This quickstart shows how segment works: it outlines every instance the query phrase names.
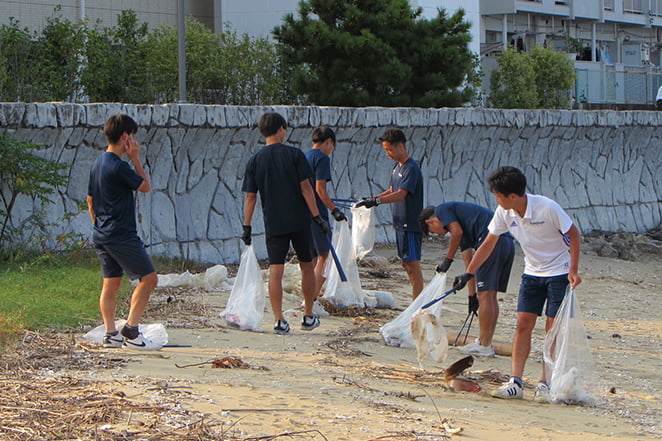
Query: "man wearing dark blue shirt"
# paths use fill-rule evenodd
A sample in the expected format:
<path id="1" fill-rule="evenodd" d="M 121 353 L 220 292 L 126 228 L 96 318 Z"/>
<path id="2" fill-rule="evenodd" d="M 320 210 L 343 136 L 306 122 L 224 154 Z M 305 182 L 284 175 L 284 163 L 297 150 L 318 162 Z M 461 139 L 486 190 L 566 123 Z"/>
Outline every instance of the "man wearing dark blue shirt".
<path id="1" fill-rule="evenodd" d="M 418 216 L 423 208 L 423 182 L 421 170 L 416 162 L 408 153 L 406 147 L 406 137 L 402 130 L 396 129 L 388 129 L 380 139 L 383 147 L 388 157 L 397 162 L 392 171 L 389 188 L 378 195 L 360 201 L 355 205 L 370 208 L 383 204 L 392 204 L 393 225 L 395 230 L 398 255 L 401 259 L 402 265 L 408 275 L 412 288 L 412 296 L 414 300 L 422 291 L 424 283 L 420 264 L 421 256 L 422 232 L 418 223 Z"/>
<path id="2" fill-rule="evenodd" d="M 90 173 L 87 201 L 89 213 L 94 226 L 93 240 L 103 275 L 103 285 L 100 298 L 100 308 L 106 331 L 103 341 L 103 346 L 109 348 L 125 346 L 130 349 L 142 350 L 159 348 L 139 332 L 139 320 L 147 305 L 150 296 L 157 284 L 158 279 L 152 263 L 137 233 L 135 214 L 134 190 L 146 194 L 151 188 L 139 156 L 140 148 L 134 136 L 139 127 L 129 115 L 113 115 L 104 124 L 104 133 L 108 141 L 108 148 L 94 163 Z M 119 332 L 115 325 L 116 295 L 125 271 L 131 279 L 139 279 L 139 283 L 133 291 L 129 313 L 126 323 Z M 133 170 L 121 158 L 125 153 L 134 166 Z"/>
<path id="3" fill-rule="evenodd" d="M 346 221 L 346 216 L 333 202 L 327 191 L 327 182 L 331 181 L 330 155 L 335 150 L 336 138 L 334 131 L 326 126 L 316 127 L 312 132 L 313 147 L 305 155 L 313 171 L 313 177 L 311 183 L 314 189 L 317 206 L 321 217 L 328 222 L 330 209 L 335 221 Z M 322 286 L 326 280 L 323 275 L 330 248 L 329 237 L 323 234 L 316 225 L 313 225 L 312 232 L 317 256 L 315 266 L 316 288 L 315 294 L 318 298 Z"/>
<path id="4" fill-rule="evenodd" d="M 251 223 L 259 192 L 263 212 L 267 251 L 270 265 L 269 282 L 269 293 L 272 309 L 276 320 L 274 331 L 279 334 L 288 334 L 290 329 L 282 310 L 282 282 L 285 260 L 291 243 L 297 255 L 302 274 L 302 289 L 305 301 L 304 316 L 301 326 L 302 330 L 311 330 L 320 325 L 319 319 L 312 311 L 315 298 L 315 278 L 313 262 L 314 254 L 311 227 L 311 218 L 324 235 L 329 234 L 329 224 L 320 216 L 310 179 L 313 175 L 305 155 L 299 149 L 283 144 L 287 133 L 287 125 L 285 119 L 275 111 L 263 114 L 258 125 L 261 133 L 265 138 L 267 144 L 251 157 L 247 164 L 242 189 L 246 193 L 245 206 L 245 215 L 242 239 L 246 245 L 251 245 Z"/>
<path id="5" fill-rule="evenodd" d="M 495 353 L 492 341 L 498 319 L 499 309 L 496 292 L 506 292 L 514 257 L 514 249 L 513 238 L 508 232 L 500 236 L 494 251 L 490 257 L 476 272 L 476 279 L 469 282 L 469 313 L 479 313 L 480 334 L 478 339 L 460 348 L 460 352 L 480 356 L 493 357 Z M 474 252 L 487 236 L 489 224 L 493 216 L 493 212 L 479 205 L 463 202 L 446 202 L 435 207 L 429 206 L 419 214 L 419 223 L 425 235 L 430 232 L 443 236 L 450 232 L 450 240 L 445 260 L 436 267 L 437 272 L 447 272 L 458 249 L 460 249 L 465 265 L 469 266 Z"/>

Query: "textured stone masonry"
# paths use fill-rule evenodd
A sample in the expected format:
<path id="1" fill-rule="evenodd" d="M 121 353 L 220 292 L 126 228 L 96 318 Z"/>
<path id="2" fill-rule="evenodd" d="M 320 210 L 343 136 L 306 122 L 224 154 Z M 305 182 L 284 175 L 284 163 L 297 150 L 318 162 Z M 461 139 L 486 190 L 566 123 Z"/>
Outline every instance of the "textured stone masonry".
<path id="1" fill-rule="evenodd" d="M 142 145 L 141 155 L 153 187 L 152 193 L 137 196 L 141 235 L 152 253 L 213 263 L 233 263 L 239 261 L 243 202 L 241 187 L 246 160 L 264 143 L 255 125 L 263 112 L 274 109 L 288 118 L 288 144 L 309 150 L 311 128 L 325 123 L 336 130 L 338 143 L 332 158 L 331 197 L 352 198 L 377 194 L 387 188 L 393 163 L 387 158 L 377 138 L 390 126 L 402 127 L 408 137 L 408 150 L 421 166 L 425 181 L 425 203 L 434 205 L 450 200 L 464 200 L 495 208 L 494 199 L 485 186 L 485 177 L 500 164 L 520 167 L 528 177 L 530 192 L 552 197 L 569 212 L 583 233 L 593 230 L 643 232 L 660 224 L 662 216 L 661 112 L 629 111 L 506 110 L 459 108 L 430 109 L 408 108 L 258 107 L 208 106 L 189 104 L 147 105 L 40 103 L 34 104 L 0 103 L 0 130 L 44 146 L 36 153 L 69 165 L 69 185 L 59 189 L 53 204 L 47 207 L 52 239 L 62 232 L 91 236 L 91 226 L 85 203 L 90 165 L 107 146 L 101 129 L 108 115 L 121 112 L 134 116 L 140 127 L 136 138 Z M 394 241 L 389 205 L 377 207 L 378 241 Z M 265 257 L 261 211 L 257 208 L 253 223 L 257 256 Z M 17 218 L 21 220 L 38 207 L 32 200 L 22 196 L 15 211 Z"/>

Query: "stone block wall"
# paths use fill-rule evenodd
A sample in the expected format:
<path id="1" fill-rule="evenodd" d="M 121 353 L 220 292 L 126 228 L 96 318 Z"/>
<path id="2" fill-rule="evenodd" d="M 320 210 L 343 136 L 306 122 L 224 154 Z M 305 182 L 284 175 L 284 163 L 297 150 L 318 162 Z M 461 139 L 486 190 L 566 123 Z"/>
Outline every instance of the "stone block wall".
<path id="1" fill-rule="evenodd" d="M 659 225 L 662 218 L 661 112 L 629 111 L 575 111 L 460 109 L 205 106 L 189 104 L 147 105 L 40 103 L 36 104 L 0 103 L 0 131 L 13 133 L 22 140 L 44 145 L 36 153 L 69 165 L 69 185 L 59 189 L 52 205 L 48 206 L 48 220 L 55 225 L 49 234 L 72 233 L 90 237 L 91 226 L 85 203 L 90 165 L 107 146 L 101 129 L 108 115 L 123 112 L 135 118 L 140 127 L 136 138 L 142 145 L 141 155 L 154 190 L 137 198 L 141 236 L 152 253 L 213 263 L 233 263 L 239 261 L 243 207 L 242 180 L 247 159 L 264 144 L 256 125 L 264 111 L 277 110 L 289 121 L 288 143 L 304 150 L 310 149 L 310 129 L 323 123 L 335 129 L 338 141 L 332 160 L 332 181 L 329 186 L 332 197 L 349 199 L 379 193 L 388 186 L 392 165 L 377 139 L 388 126 L 402 127 L 408 138 L 408 150 L 421 166 L 425 181 L 425 203 L 434 205 L 450 200 L 464 200 L 495 208 L 495 202 L 485 185 L 485 177 L 498 166 L 511 165 L 521 168 L 528 177 L 530 192 L 552 197 L 569 212 L 583 233 L 593 230 L 642 232 Z M 378 241 L 394 241 L 389 205 L 377 207 Z M 253 225 L 258 256 L 265 257 L 261 211 L 258 207 Z M 15 212 L 18 219 L 24 218 L 36 208 L 34 201 L 22 197 Z"/>

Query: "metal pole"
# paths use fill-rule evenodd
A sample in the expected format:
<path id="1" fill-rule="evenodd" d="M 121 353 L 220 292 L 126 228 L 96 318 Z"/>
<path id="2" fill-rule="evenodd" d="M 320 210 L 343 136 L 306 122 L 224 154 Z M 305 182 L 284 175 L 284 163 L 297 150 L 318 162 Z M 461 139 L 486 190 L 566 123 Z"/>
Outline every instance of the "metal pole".
<path id="1" fill-rule="evenodd" d="M 179 88 L 179 102 L 187 102 L 186 79 L 186 65 L 185 42 L 185 0 L 178 0 L 177 22 L 178 36 L 178 66 Z"/>

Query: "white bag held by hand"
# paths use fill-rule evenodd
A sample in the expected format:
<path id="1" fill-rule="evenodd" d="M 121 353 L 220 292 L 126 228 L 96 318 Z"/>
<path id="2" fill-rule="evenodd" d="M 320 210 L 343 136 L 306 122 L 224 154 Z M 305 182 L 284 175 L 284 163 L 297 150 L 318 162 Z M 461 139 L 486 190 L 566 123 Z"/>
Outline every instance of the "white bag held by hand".
<path id="1" fill-rule="evenodd" d="M 362 307 L 366 306 L 366 296 L 362 290 L 355 256 L 351 241 L 351 233 L 347 222 L 343 221 L 334 223 L 334 248 L 347 279 L 344 283 L 341 279 L 334 260 L 330 254 L 325 266 L 325 274 L 327 278 L 326 285 L 323 298 L 331 302 L 337 306 L 344 307 L 355 305 Z"/>
<path id="2" fill-rule="evenodd" d="M 416 345 L 412 334 L 411 326 L 414 313 L 420 309 L 424 305 L 438 297 L 443 295 L 447 277 L 446 273 L 437 273 L 434 277 L 412 303 L 395 319 L 380 328 L 380 333 L 384 341 L 388 346 L 405 347 L 413 347 Z M 439 319 L 443 301 L 439 301 L 425 310 L 430 313 L 435 317 Z"/>
<path id="3" fill-rule="evenodd" d="M 265 301 L 265 290 L 259 265 L 253 246 L 249 244 L 244 251 L 241 256 L 240 264 L 233 288 L 225 310 L 219 315 L 231 325 L 238 327 L 242 330 L 252 330 L 257 331 L 261 330 L 261 325 L 264 313 Z"/>
<path id="4" fill-rule="evenodd" d="M 370 252 L 373 248 L 375 240 L 375 224 L 373 214 L 373 210 L 362 207 L 351 207 L 352 221 L 352 230 L 351 239 L 356 258 L 360 260 Z"/>
<path id="5" fill-rule="evenodd" d="M 551 402 L 573 404 L 577 403 L 594 404 L 597 399 L 590 392 L 598 385 L 594 365 L 583 324 L 578 300 L 574 290 L 568 285 L 564 299 L 558 311 L 552 327 L 546 336 L 544 347 L 544 360 L 550 387 Z"/>

